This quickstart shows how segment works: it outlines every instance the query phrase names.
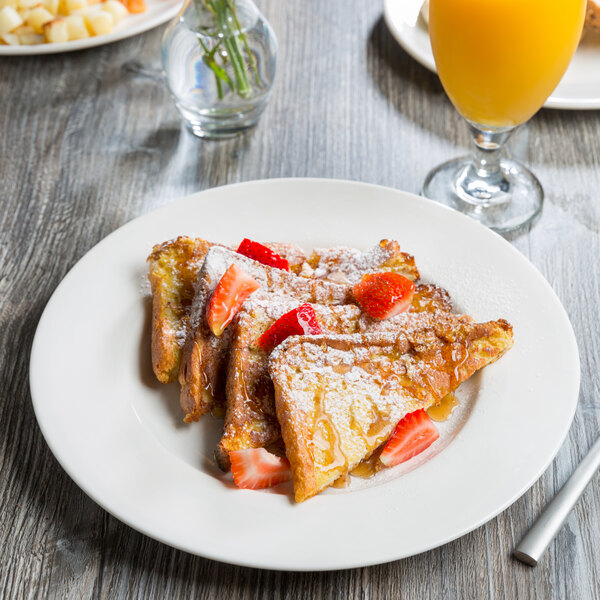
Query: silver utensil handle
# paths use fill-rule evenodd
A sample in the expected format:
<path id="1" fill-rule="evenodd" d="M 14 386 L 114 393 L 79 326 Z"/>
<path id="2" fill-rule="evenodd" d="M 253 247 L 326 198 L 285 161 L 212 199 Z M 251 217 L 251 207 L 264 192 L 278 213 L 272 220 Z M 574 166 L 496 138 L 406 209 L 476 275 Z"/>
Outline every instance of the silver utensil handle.
<path id="1" fill-rule="evenodd" d="M 514 556 L 519 560 L 531 566 L 536 566 L 546 548 L 558 532 L 587 485 L 600 466 L 600 437 L 552 501 L 547 506 L 533 526 L 523 538 L 520 543 L 514 551 Z"/>

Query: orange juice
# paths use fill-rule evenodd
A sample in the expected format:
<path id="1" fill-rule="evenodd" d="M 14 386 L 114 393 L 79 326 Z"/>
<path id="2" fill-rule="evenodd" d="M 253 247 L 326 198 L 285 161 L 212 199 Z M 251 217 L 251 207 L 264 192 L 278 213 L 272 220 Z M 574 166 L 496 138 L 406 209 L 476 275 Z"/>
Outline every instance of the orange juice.
<path id="1" fill-rule="evenodd" d="M 432 46 L 439 77 L 450 99 L 464 117 L 478 124 L 499 127 L 518 125 L 529 119 L 543 104 L 560 81 L 574 53 L 580 38 L 585 12 L 585 0 L 430 0 L 429 28 Z"/>

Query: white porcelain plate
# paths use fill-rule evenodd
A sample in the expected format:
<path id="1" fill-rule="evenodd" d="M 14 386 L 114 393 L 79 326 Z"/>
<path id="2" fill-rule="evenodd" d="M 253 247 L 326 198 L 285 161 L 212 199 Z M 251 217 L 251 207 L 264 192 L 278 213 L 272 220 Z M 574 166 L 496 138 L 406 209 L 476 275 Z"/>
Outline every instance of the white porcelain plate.
<path id="1" fill-rule="evenodd" d="M 412 194 L 378 186 L 333 180 L 288 179 L 259 181 L 217 188 L 182 199 L 124 225 L 98 244 L 76 264 L 55 291 L 39 323 L 32 350 L 30 370 L 31 391 L 37 419 L 50 448 L 69 475 L 95 501 L 126 524 L 169 545 L 213 559 L 255 567 L 291 570 L 322 570 L 356 567 L 385 562 L 423 552 L 460 536 L 492 518 L 522 495 L 547 468 L 566 435 L 576 406 L 579 383 L 579 358 L 571 325 L 557 297 L 538 271 L 508 242 L 463 215 Z M 462 408 L 441 426 L 442 438 L 420 457 L 367 481 L 355 479 L 348 489 L 331 489 L 297 506 L 286 484 L 270 491 L 239 490 L 217 470 L 211 459 L 221 423 L 209 415 L 192 426 L 181 423 L 177 385 L 159 385 L 150 369 L 149 328 L 150 307 L 145 279 L 145 260 L 154 244 L 184 233 L 236 245 L 245 236 L 258 240 L 293 241 L 307 247 L 347 244 L 365 249 L 384 237 L 398 239 L 404 249 L 414 254 L 424 279 L 434 281 L 448 289 L 457 307 L 481 321 L 504 317 L 514 325 L 515 346 L 505 357 L 482 371 L 460 394 Z"/>
<path id="2" fill-rule="evenodd" d="M 176 16 L 182 5 L 182 0 L 146 0 L 147 10 L 143 13 L 129 15 L 114 28 L 109 34 L 61 43 L 48 43 L 33 45 L 0 45 L 0 56 L 13 56 L 51 54 L 75 51 L 108 44 L 140 34 L 167 22 Z"/>
<path id="3" fill-rule="evenodd" d="M 567 71 L 554 92 L 544 105 L 546 108 L 579 110 L 600 108 L 600 34 L 586 31 Z M 387 25 L 394 37 L 407 53 L 433 73 L 436 69 L 426 24 L 419 14 L 423 0 L 384 0 L 384 15 Z"/>

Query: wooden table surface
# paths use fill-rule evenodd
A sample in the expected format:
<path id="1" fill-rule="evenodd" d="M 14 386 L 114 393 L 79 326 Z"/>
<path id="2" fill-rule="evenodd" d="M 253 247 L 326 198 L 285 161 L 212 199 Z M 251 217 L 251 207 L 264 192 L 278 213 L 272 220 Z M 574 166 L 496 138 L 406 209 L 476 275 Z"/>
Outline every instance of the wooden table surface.
<path id="1" fill-rule="evenodd" d="M 202 142 L 184 131 L 161 77 L 160 44 L 163 28 L 111 45 L 63 55 L 0 59 L 0 548 L 0 598 L 282 598 L 378 599 L 407 598 L 583 599 L 600 597 L 600 480 L 596 477 L 537 568 L 526 567 L 511 557 L 513 547 L 592 445 L 598 433 L 600 413 L 600 199 L 600 113 L 543 110 L 512 139 L 511 152 L 534 168 L 546 191 L 546 203 L 539 223 L 510 241 L 543 273 L 562 301 L 572 321 L 581 353 L 582 380 L 579 403 L 570 434 L 551 466 L 531 489 L 501 515 L 460 539 L 422 555 L 383 565 L 347 571 L 316 573 L 270 572 L 226 565 L 171 549 L 125 526 L 96 505 L 67 476 L 48 449 L 35 420 L 29 391 L 28 360 L 36 325 L 50 295 L 73 264 L 98 241 L 129 220 L 187 194 L 218 185 L 263 178 L 312 176 L 367 181 L 417 193 L 430 167 L 467 150 L 467 129 L 448 101 L 436 77 L 412 60 L 395 42 L 382 20 L 382 3 L 353 0 L 258 1 L 278 35 L 280 46 L 278 78 L 270 104 L 258 127 L 246 135 L 226 142 Z"/>

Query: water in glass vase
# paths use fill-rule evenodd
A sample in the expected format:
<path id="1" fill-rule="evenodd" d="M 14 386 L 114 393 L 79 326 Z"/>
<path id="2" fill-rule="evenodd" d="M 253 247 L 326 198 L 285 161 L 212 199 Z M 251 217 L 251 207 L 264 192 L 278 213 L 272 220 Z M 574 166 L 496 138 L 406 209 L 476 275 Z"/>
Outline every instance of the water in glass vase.
<path id="1" fill-rule="evenodd" d="M 267 104 L 275 75 L 277 58 L 277 42 L 272 29 L 251 0 L 188 0 L 181 13 L 165 32 L 162 48 L 163 64 L 169 88 L 185 123 L 195 135 L 205 138 L 224 138 L 236 135 L 255 125 Z"/>

